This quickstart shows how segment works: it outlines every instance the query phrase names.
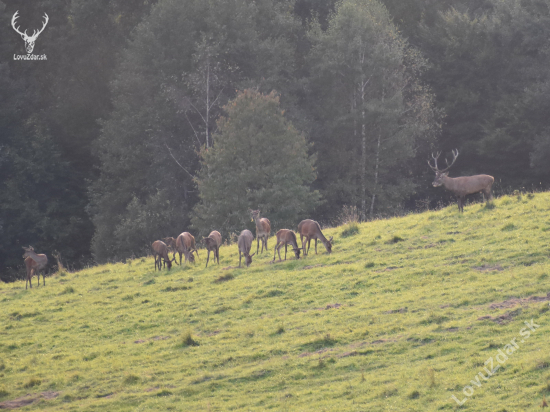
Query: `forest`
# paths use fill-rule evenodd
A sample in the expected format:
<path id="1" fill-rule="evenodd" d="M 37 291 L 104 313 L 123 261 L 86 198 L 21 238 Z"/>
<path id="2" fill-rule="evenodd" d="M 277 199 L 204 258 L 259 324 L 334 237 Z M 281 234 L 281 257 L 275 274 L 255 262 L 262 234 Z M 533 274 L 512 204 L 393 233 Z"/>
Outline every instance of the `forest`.
<path id="1" fill-rule="evenodd" d="M 272 221 L 272 229 L 294 228 L 302 218 L 312 218 L 324 224 L 334 224 L 345 210 L 356 209 L 361 222 L 448 203 L 452 194 L 432 187 L 433 173 L 427 163 L 433 153 L 442 151 L 442 159 L 456 148 L 461 153 L 450 171 L 452 177 L 485 173 L 495 177 L 494 193 L 548 189 L 550 142 L 550 0 L 163 0 L 38 0 L 31 2 L 0 0 L 0 280 L 11 281 L 22 277 L 22 247 L 30 245 L 42 253 L 58 252 L 69 269 L 145 255 L 154 240 L 189 230 L 200 238 L 216 228 L 228 241 L 240 230 L 253 227 L 247 209 L 258 209 Z M 32 53 L 46 58 L 30 61 L 22 33 L 39 32 Z"/>

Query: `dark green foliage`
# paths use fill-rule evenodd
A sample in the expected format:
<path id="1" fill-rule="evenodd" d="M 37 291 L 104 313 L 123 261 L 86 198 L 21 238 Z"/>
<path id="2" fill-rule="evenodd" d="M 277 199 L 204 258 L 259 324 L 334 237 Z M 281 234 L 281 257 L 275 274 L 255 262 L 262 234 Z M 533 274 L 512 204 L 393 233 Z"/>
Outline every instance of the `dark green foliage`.
<path id="1" fill-rule="evenodd" d="M 420 397 L 420 393 L 416 390 L 414 391 L 413 391 L 407 396 L 411 399 L 418 399 Z"/>
<path id="2" fill-rule="evenodd" d="M 219 283 L 226 282 L 226 281 L 234 279 L 234 275 L 230 273 L 228 273 L 224 275 L 220 275 L 215 281 L 214 279 L 214 283 Z"/>
<path id="3" fill-rule="evenodd" d="M 260 209 L 262 215 L 270 218 L 272 234 L 277 228 L 292 227 L 310 213 L 318 203 L 319 193 L 308 188 L 315 178 L 314 159 L 307 154 L 308 146 L 305 137 L 286 120 L 279 104 L 279 98 L 274 92 L 267 95 L 251 90 L 245 90 L 223 108 L 227 114 L 218 121 L 218 129 L 214 137 L 214 147 L 201 149 L 202 165 L 197 181 L 201 200 L 194 209 L 193 225 L 206 235 L 215 227 L 224 237 L 248 227 L 252 228 L 248 208 Z"/>
<path id="4" fill-rule="evenodd" d="M 440 114 L 433 104 L 433 97 L 418 79 L 428 63 L 400 36 L 387 11 L 380 3 L 346 0 L 339 3 L 326 31 L 314 25 L 308 36 L 313 46 L 308 60 L 311 67 L 309 105 L 315 124 L 312 133 L 322 166 L 319 174 L 320 184 L 327 199 L 325 213 L 333 214 L 345 204 L 357 206 L 362 221 L 383 210 L 388 213 L 414 192 L 418 180 L 412 176 L 414 154 L 425 152 L 434 140 L 439 129 Z"/>
<path id="5" fill-rule="evenodd" d="M 123 382 L 127 385 L 132 385 L 137 384 L 140 380 L 140 378 L 138 376 L 131 374 L 127 376 L 126 376 Z"/>
<path id="6" fill-rule="evenodd" d="M 187 332 L 183 337 L 183 339 L 180 345 L 182 347 L 195 346 L 199 346 L 199 342 L 195 340 L 192 336 L 190 332 Z"/>
<path id="7" fill-rule="evenodd" d="M 41 379 L 33 377 L 33 378 L 30 379 L 22 386 L 27 389 L 32 387 L 41 385 L 42 382 Z"/>
<path id="8" fill-rule="evenodd" d="M 302 349 L 305 350 L 312 352 L 325 348 L 334 346 L 338 341 L 330 336 L 330 334 L 328 334 L 323 337 L 315 340 L 309 343 L 302 346 Z"/>
<path id="9" fill-rule="evenodd" d="M 150 243 L 159 238 L 176 235 L 190 226 L 193 209 L 197 228 L 205 233 L 213 212 L 225 238 L 251 225 L 245 209 L 258 207 L 275 228 L 291 227 L 308 214 L 317 220 L 334 221 L 343 205 L 355 205 L 364 217 L 401 212 L 415 207 L 415 200 L 424 200 L 424 208 L 432 208 L 452 195 L 429 186 L 433 175 L 425 163 L 431 151 L 458 148 L 461 154 L 450 176 L 484 173 L 495 175 L 495 194 L 522 188 L 547 188 L 550 184 L 550 125 L 550 78 L 549 69 L 550 7 L 547 2 L 510 0 L 372 1 L 300 0 L 290 3 L 272 0 L 250 1 L 96 0 L 39 0 L 31 2 L 0 2 L 0 22 L 6 33 L 0 39 L 0 177 L 0 279 L 9 282 L 23 277 L 22 246 L 30 245 L 49 256 L 52 271 L 52 251 L 59 251 L 70 270 L 92 261 L 119 260 L 150 252 Z M 236 209 L 206 206 L 197 186 L 201 147 L 214 148 L 218 134 L 216 123 L 227 103 L 248 87 L 265 94 L 277 89 L 287 120 L 312 140 L 306 153 L 316 156 L 316 171 L 307 170 L 302 181 L 295 180 L 282 168 L 268 178 L 255 166 L 222 183 L 246 182 L 248 191 L 237 190 L 224 200 Z M 19 9 L 22 27 L 39 27 L 44 11 L 51 19 L 36 43 L 35 53 L 48 55 L 47 62 L 13 61 L 11 55 L 24 53 L 23 42 L 11 28 L 10 18 Z M 319 205 L 319 196 L 305 200 L 289 188 L 313 185 L 325 201 Z M 248 153 L 243 145 L 238 155 Z"/>
<path id="10" fill-rule="evenodd" d="M 239 0 L 206 2 L 194 0 L 186 2 L 165 1 L 155 5 L 145 22 L 137 26 L 132 40 L 123 54 L 112 88 L 114 108 L 107 120 L 103 122 L 96 152 L 101 162 L 100 175 L 91 187 L 95 232 L 92 247 L 96 260 L 119 259 L 147 251 L 152 241 L 168 235 L 175 236 L 188 226 L 191 207 L 198 201 L 194 177 L 199 165 L 198 153 L 201 146 L 212 147 L 214 125 L 223 105 L 232 97 L 241 83 L 266 86 L 270 91 L 280 75 L 278 70 L 285 65 L 290 68 L 288 52 L 290 47 L 283 35 L 294 26 L 293 19 L 276 17 L 282 12 L 273 2 L 263 2 L 251 8 L 247 1 Z"/>

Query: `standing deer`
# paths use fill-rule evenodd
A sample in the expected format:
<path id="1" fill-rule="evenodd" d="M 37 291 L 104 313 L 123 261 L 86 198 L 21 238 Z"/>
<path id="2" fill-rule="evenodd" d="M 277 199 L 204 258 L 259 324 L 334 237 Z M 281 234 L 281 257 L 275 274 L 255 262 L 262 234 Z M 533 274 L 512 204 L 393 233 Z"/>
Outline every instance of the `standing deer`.
<path id="1" fill-rule="evenodd" d="M 176 239 L 172 237 L 167 237 L 162 239 L 162 241 L 167 245 L 168 249 L 168 253 L 172 252 L 173 254 L 173 259 L 171 260 L 175 261 L 177 251 L 176 244 Z M 181 257 L 180 255 L 180 259 L 181 261 Z"/>
<path id="2" fill-rule="evenodd" d="M 445 169 L 441 170 L 438 168 L 437 161 L 441 153 L 440 151 L 435 157 L 432 153 L 432 157 L 434 160 L 434 165 L 433 167 L 428 159 L 429 166 L 435 173 L 435 179 L 432 184 L 435 187 L 443 186 L 454 194 L 458 199 L 458 207 L 460 212 L 463 212 L 463 208 L 465 201 L 465 196 L 471 194 L 482 192 L 487 202 L 491 201 L 493 197 L 491 191 L 492 184 L 494 183 L 494 177 L 485 174 L 479 175 L 459 177 L 454 178 L 448 177 L 448 171 L 455 161 L 459 154 L 458 150 L 453 150 L 453 161 L 449 164 L 446 158 L 445 160 L 447 165 Z"/>
<path id="3" fill-rule="evenodd" d="M 265 218 L 260 218 L 260 210 L 253 210 L 249 209 L 250 214 L 251 212 L 252 219 L 256 224 L 257 252 L 258 254 L 260 238 L 262 242 L 262 249 L 260 253 L 263 253 L 264 247 L 267 252 L 267 241 L 270 234 L 271 227 L 269 219 Z"/>
<path id="4" fill-rule="evenodd" d="M 315 252 L 317 255 L 317 240 L 321 240 L 329 254 L 332 250 L 332 243 L 333 237 L 327 240 L 321 231 L 320 226 L 315 220 L 307 219 L 300 222 L 298 226 L 298 231 L 300 234 L 302 245 L 303 253 L 305 257 L 308 254 L 311 240 L 315 238 Z M 306 251 L 305 244 L 307 242 L 307 249 Z M 303 241 L 305 236 L 305 242 Z"/>
<path id="5" fill-rule="evenodd" d="M 45 272 L 43 271 L 48 262 L 48 257 L 44 254 L 36 254 L 32 246 L 27 247 L 23 247 L 24 251 L 25 251 L 23 256 L 26 268 L 26 290 L 27 288 L 27 282 L 32 289 L 32 276 L 37 275 L 38 279 L 38 287 L 39 285 L 40 271 L 42 271 L 43 279 L 43 284 L 45 287 Z"/>
<path id="6" fill-rule="evenodd" d="M 217 260 L 219 266 L 219 248 L 222 242 L 222 238 L 219 232 L 214 230 L 210 233 L 208 237 L 202 239 L 202 241 L 206 247 L 208 252 L 206 266 L 208 265 L 210 252 L 213 251 L 214 255 L 214 260 L 218 259 Z"/>
<path id="7" fill-rule="evenodd" d="M 153 254 L 155 261 L 155 270 L 157 270 L 157 266 L 159 271 L 162 269 L 162 264 L 161 260 L 164 260 L 164 264 L 168 266 L 168 270 L 170 270 L 172 265 L 168 253 L 168 248 L 166 244 L 160 240 L 156 240 L 158 241 L 153 242 L 152 246 L 153 250 Z"/>
<path id="8" fill-rule="evenodd" d="M 185 261 L 189 260 L 190 263 L 195 263 L 193 252 L 195 252 L 199 257 L 195 244 L 195 238 L 188 232 L 183 232 L 177 237 L 176 242 L 176 250 L 179 254 L 180 260 L 180 266 L 182 263 L 182 254 L 184 255 Z"/>
<path id="9" fill-rule="evenodd" d="M 238 243 L 237 241 L 239 253 L 239 267 L 241 267 L 241 255 L 244 255 L 247 268 L 252 262 L 252 257 L 258 252 L 256 252 L 251 255 L 250 256 L 250 252 L 254 238 L 252 232 L 246 229 L 241 232 L 238 238 Z"/>
<path id="10" fill-rule="evenodd" d="M 286 229 L 282 229 L 277 232 L 276 236 L 277 242 L 275 247 L 273 263 L 277 252 L 279 256 L 279 261 L 281 261 L 280 249 L 284 244 L 285 248 L 285 260 L 286 262 L 287 248 L 288 244 L 292 245 L 295 255 L 296 259 L 300 259 L 300 249 L 297 244 L 297 239 L 295 234 L 293 231 Z"/>

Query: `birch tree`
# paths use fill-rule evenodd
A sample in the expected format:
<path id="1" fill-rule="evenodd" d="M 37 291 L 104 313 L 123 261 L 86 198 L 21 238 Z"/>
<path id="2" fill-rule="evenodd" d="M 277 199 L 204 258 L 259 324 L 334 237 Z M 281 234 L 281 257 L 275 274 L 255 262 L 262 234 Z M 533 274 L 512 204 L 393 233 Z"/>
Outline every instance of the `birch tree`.
<path id="1" fill-rule="evenodd" d="M 317 26 L 309 33 L 313 44 L 310 60 L 313 74 L 311 85 L 312 98 L 320 101 L 317 112 L 320 160 L 335 166 L 336 173 L 324 173 L 325 182 L 333 187 L 341 183 L 340 198 L 333 201 L 357 205 L 360 211 L 362 221 L 373 217 L 382 207 L 395 206 L 414 191 L 414 185 L 409 165 L 419 146 L 427 144 L 433 139 L 439 126 L 431 95 L 419 82 L 419 77 L 426 64 L 417 51 L 411 48 L 399 34 L 384 6 L 376 1 L 345 0 L 337 5 L 336 12 L 330 20 L 328 29 L 324 32 Z"/>

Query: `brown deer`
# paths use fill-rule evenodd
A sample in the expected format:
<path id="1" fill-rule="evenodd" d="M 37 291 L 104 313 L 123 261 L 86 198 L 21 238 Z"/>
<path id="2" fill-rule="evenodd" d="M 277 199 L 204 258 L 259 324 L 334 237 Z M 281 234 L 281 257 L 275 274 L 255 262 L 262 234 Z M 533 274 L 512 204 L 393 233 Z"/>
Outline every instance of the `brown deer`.
<path id="1" fill-rule="evenodd" d="M 172 237 L 167 237 L 162 239 L 162 241 L 167 245 L 168 249 L 168 253 L 173 253 L 173 259 L 171 260 L 175 261 L 177 251 L 176 246 L 176 239 Z M 180 255 L 180 259 L 181 261 L 181 257 Z"/>
<path id="2" fill-rule="evenodd" d="M 241 267 L 241 261 L 242 255 L 244 255 L 247 268 L 252 262 L 252 257 L 258 252 L 256 252 L 251 255 L 250 256 L 250 252 L 254 238 L 253 234 L 250 230 L 245 229 L 241 233 L 238 238 L 237 245 L 238 243 L 239 257 L 239 267 Z"/>
<path id="3" fill-rule="evenodd" d="M 205 245 L 208 252 L 206 266 L 207 267 L 209 261 L 209 257 L 211 250 L 214 254 L 214 260 L 218 259 L 217 260 L 219 266 L 219 247 L 221 246 L 222 240 L 221 234 L 215 230 L 210 233 L 208 237 L 202 239 L 202 241 Z"/>
<path id="4" fill-rule="evenodd" d="M 333 237 L 327 240 L 321 231 L 320 226 L 316 221 L 310 219 L 306 219 L 299 223 L 298 227 L 298 231 L 300 234 L 303 252 L 304 256 L 308 255 L 311 240 L 315 238 L 315 252 L 317 255 L 317 240 L 321 240 L 329 254 L 332 250 L 332 243 Z M 307 243 L 307 250 L 305 249 L 305 243 Z M 305 236 L 305 242 L 303 241 Z"/>
<path id="5" fill-rule="evenodd" d="M 26 268 L 26 290 L 27 288 L 27 282 L 32 289 L 32 276 L 37 275 L 38 279 L 38 287 L 39 285 L 40 271 L 42 271 L 43 279 L 43 284 L 45 287 L 45 274 L 44 269 L 48 262 L 48 257 L 44 254 L 36 254 L 32 246 L 27 247 L 23 247 L 24 251 L 25 251 L 23 256 Z"/>
<path id="6" fill-rule="evenodd" d="M 433 167 L 428 159 L 428 164 L 435 173 L 435 179 L 432 184 L 435 187 L 443 186 L 454 194 L 458 199 L 458 204 L 459 212 L 463 212 L 463 208 L 465 201 L 465 196 L 471 194 L 482 192 L 487 202 L 491 201 L 493 198 L 491 191 L 492 184 L 494 183 L 494 177 L 485 174 L 452 178 L 448 176 L 448 171 L 457 159 L 459 153 L 458 150 L 453 150 L 453 159 L 450 165 L 446 158 L 447 167 L 441 170 L 438 168 L 437 161 L 441 153 L 440 151 L 436 156 L 432 155 L 434 162 Z"/>
<path id="7" fill-rule="evenodd" d="M 172 265 L 168 253 L 168 248 L 166 244 L 160 240 L 156 240 L 158 241 L 153 242 L 152 246 L 153 250 L 153 254 L 155 261 L 155 271 L 158 267 L 159 272 L 162 268 L 162 260 L 164 260 L 165 266 L 168 266 L 168 270 L 170 270 Z"/>
<path id="8" fill-rule="evenodd" d="M 260 218 L 260 210 L 253 210 L 249 209 L 250 214 L 251 212 L 252 219 L 256 224 L 257 252 L 258 254 L 260 239 L 262 242 L 262 249 L 260 253 L 263 253 L 264 247 L 267 252 L 267 241 L 270 234 L 271 227 L 269 219 L 265 218 Z"/>
<path id="9" fill-rule="evenodd" d="M 195 263 L 193 252 L 195 252 L 199 257 L 196 247 L 195 242 L 195 238 L 188 232 L 182 232 L 176 240 L 176 250 L 179 254 L 180 260 L 180 266 L 182 263 L 182 254 L 184 255 L 186 263 L 189 260 L 190 263 Z"/>
<path id="10" fill-rule="evenodd" d="M 275 261 L 276 252 L 279 256 L 279 261 L 281 261 L 280 249 L 284 244 L 285 248 L 285 259 L 286 261 L 287 249 L 288 244 L 292 245 L 295 255 L 296 259 L 300 259 L 300 249 L 297 244 L 297 239 L 295 233 L 291 230 L 286 229 L 282 229 L 277 232 L 276 236 L 277 242 L 275 248 L 273 262 Z"/>

